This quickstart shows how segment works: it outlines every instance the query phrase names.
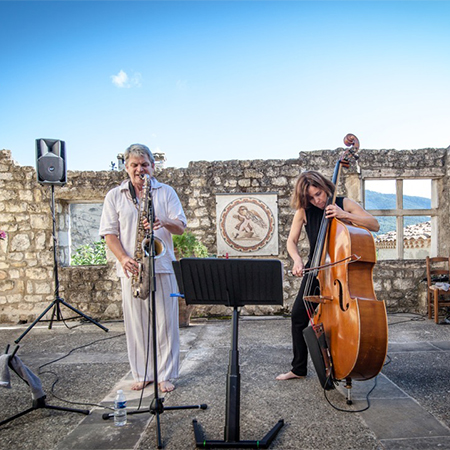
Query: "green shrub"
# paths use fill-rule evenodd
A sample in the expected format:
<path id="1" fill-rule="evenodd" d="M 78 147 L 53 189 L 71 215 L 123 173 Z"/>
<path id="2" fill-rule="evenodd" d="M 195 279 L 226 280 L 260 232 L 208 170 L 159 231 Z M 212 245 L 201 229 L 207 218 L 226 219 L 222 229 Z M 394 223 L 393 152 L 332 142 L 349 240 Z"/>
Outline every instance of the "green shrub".
<path id="1" fill-rule="evenodd" d="M 199 242 L 196 236 L 191 232 L 186 232 L 181 235 L 173 235 L 174 248 L 176 256 L 179 258 L 188 257 L 196 257 L 203 258 L 208 257 L 208 251 L 205 245 Z"/>
<path id="2" fill-rule="evenodd" d="M 92 265 L 102 265 L 107 264 L 106 253 L 105 241 L 103 240 L 97 242 L 83 245 L 76 249 L 75 253 L 72 255 L 71 262 L 71 266 Z"/>

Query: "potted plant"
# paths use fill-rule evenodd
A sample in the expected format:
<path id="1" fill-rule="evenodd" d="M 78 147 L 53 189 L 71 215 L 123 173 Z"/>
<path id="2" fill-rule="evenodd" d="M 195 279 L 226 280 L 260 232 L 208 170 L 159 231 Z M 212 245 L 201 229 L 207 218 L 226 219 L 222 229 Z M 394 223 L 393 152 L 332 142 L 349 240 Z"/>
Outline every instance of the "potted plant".
<path id="1" fill-rule="evenodd" d="M 188 257 L 194 257 L 203 258 L 208 257 L 208 251 L 205 245 L 198 241 L 198 238 L 191 232 L 185 232 L 181 235 L 173 235 L 174 249 L 175 255 L 177 259 Z M 191 315 L 195 305 L 187 305 L 184 298 L 179 297 L 179 326 L 184 327 L 189 326 Z"/>

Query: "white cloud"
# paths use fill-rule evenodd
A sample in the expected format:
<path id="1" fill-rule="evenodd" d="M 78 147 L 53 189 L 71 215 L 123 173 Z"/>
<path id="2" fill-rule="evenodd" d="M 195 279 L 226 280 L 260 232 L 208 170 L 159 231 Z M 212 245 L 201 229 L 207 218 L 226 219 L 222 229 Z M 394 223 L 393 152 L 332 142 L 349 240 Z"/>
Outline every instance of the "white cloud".
<path id="1" fill-rule="evenodd" d="M 121 69 L 117 75 L 112 75 L 111 78 L 112 82 L 116 87 L 121 88 L 142 87 L 142 77 L 141 73 L 137 72 L 131 75 L 131 77 L 124 71 Z"/>
<path id="2" fill-rule="evenodd" d="M 117 75 L 113 75 L 111 76 L 112 82 L 115 86 L 120 87 L 118 88 L 130 87 L 128 80 L 129 80 L 128 75 L 122 70 L 121 69 Z"/>

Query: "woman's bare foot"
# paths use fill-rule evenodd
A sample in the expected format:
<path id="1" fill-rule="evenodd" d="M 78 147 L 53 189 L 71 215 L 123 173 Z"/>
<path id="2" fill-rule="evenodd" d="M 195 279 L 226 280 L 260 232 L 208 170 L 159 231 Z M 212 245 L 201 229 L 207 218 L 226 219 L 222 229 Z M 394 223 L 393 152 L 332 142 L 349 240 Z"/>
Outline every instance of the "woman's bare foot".
<path id="1" fill-rule="evenodd" d="M 151 383 L 150 381 L 137 381 L 139 382 L 134 382 L 131 387 L 132 390 L 141 390 L 143 389 Z"/>
<path id="2" fill-rule="evenodd" d="M 159 388 L 161 392 L 172 392 L 175 388 L 175 386 L 169 381 L 163 381 L 159 383 Z"/>
<path id="3" fill-rule="evenodd" d="M 295 374 L 291 371 L 288 372 L 283 374 L 278 375 L 276 378 L 278 380 L 282 380 L 297 379 L 306 378 L 303 376 L 299 376 Z"/>

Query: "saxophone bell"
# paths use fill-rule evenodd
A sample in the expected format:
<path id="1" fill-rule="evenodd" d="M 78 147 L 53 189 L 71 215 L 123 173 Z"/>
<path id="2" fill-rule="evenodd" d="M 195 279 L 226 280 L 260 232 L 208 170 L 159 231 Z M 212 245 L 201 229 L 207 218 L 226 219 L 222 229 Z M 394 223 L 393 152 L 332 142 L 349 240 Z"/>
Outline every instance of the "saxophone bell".
<path id="1" fill-rule="evenodd" d="M 155 259 L 157 259 L 163 256 L 166 252 L 166 247 L 163 241 L 159 238 L 153 235 L 155 254 Z M 150 252 L 151 238 L 150 237 L 146 238 L 142 241 L 142 250 L 146 256 L 146 257 L 150 257 Z"/>
<path id="2" fill-rule="evenodd" d="M 147 237 L 142 240 L 140 258 L 138 262 L 139 266 L 137 275 L 134 275 L 132 279 L 132 292 L 134 297 L 144 300 L 148 297 L 150 290 L 150 256 L 151 237 Z M 163 256 L 166 252 L 166 247 L 164 243 L 160 238 L 153 236 L 154 242 L 155 260 Z"/>

